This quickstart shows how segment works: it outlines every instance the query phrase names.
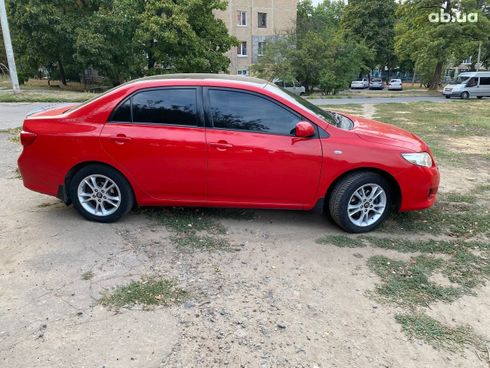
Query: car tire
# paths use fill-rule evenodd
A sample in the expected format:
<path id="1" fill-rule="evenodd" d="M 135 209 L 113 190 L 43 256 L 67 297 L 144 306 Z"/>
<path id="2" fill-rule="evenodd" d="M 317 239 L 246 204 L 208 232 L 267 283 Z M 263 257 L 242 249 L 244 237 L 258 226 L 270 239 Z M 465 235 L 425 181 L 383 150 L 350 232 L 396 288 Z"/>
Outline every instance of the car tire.
<path id="1" fill-rule="evenodd" d="M 99 164 L 94 164 L 82 168 L 75 173 L 72 177 L 69 184 L 69 194 L 75 208 L 83 217 L 91 221 L 106 223 L 114 222 L 118 220 L 132 209 L 134 202 L 134 196 L 130 185 L 123 175 L 115 169 L 105 165 Z"/>
<path id="2" fill-rule="evenodd" d="M 482 99 L 484 97 L 482 96 L 477 96 L 477 99 Z"/>
<path id="3" fill-rule="evenodd" d="M 450 99 L 452 97 L 449 95 L 445 95 L 446 100 L 447 99 Z"/>
<path id="4" fill-rule="evenodd" d="M 466 91 L 462 93 L 461 96 L 462 99 L 469 99 L 470 95 L 469 96 L 469 92 Z"/>
<path id="5" fill-rule="evenodd" d="M 371 231 L 380 225 L 386 218 L 389 214 L 392 202 L 392 192 L 389 184 L 383 176 L 372 172 L 364 171 L 355 173 L 349 174 L 336 184 L 331 193 L 328 206 L 331 217 L 337 225 L 347 232 L 352 233 L 362 233 Z"/>

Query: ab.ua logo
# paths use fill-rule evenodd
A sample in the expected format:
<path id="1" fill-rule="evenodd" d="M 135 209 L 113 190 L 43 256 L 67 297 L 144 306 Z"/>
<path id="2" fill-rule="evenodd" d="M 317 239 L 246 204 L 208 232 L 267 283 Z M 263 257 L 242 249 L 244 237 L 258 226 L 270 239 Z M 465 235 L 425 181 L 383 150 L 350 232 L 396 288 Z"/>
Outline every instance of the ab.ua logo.
<path id="1" fill-rule="evenodd" d="M 454 15 L 447 13 L 442 9 L 440 9 L 440 13 L 435 12 L 428 15 L 429 21 L 433 23 L 448 23 L 452 22 L 465 23 L 467 22 L 474 23 L 478 22 L 478 13 L 457 13 Z"/>

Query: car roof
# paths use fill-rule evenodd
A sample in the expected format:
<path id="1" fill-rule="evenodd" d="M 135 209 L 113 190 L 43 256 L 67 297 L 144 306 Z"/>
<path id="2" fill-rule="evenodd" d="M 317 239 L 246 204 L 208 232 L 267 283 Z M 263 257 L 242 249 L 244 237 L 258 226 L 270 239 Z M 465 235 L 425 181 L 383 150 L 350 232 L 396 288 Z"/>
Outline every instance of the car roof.
<path id="1" fill-rule="evenodd" d="M 263 87 L 269 83 L 268 81 L 258 78 L 245 76 L 224 74 L 198 73 L 183 73 L 179 74 L 171 74 L 157 75 L 145 77 L 130 81 L 128 84 L 147 81 L 156 81 L 160 80 L 164 81 L 175 80 L 175 81 L 182 80 L 212 80 L 225 81 L 240 82 L 248 84 L 253 84 L 258 86 Z"/>
<path id="2" fill-rule="evenodd" d="M 480 75 L 486 76 L 490 76 L 490 71 L 474 71 L 472 72 L 463 72 L 458 75 L 459 76 L 482 76 Z"/>

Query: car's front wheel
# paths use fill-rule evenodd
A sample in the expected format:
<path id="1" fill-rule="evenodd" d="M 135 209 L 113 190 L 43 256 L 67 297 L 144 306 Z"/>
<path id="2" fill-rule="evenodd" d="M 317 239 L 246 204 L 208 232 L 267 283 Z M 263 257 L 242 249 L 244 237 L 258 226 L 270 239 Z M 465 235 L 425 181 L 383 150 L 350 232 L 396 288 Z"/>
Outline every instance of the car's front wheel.
<path id="1" fill-rule="evenodd" d="M 74 206 L 79 213 L 88 220 L 107 223 L 116 221 L 129 212 L 132 207 L 134 202 L 132 190 L 129 184 L 122 174 L 110 167 L 103 165 L 96 164 L 87 166 L 82 168 L 74 174 L 70 182 L 69 190 L 70 196 Z"/>
<path id="2" fill-rule="evenodd" d="M 470 96 L 469 93 L 466 91 L 462 93 L 461 96 L 462 99 L 469 99 Z"/>
<path id="3" fill-rule="evenodd" d="M 335 185 L 330 197 L 329 206 L 330 215 L 335 222 L 343 229 L 348 232 L 355 233 L 361 233 L 370 231 L 376 228 L 385 220 L 389 213 L 392 203 L 390 186 L 386 179 L 380 175 L 372 172 L 359 172 L 348 175 Z"/>

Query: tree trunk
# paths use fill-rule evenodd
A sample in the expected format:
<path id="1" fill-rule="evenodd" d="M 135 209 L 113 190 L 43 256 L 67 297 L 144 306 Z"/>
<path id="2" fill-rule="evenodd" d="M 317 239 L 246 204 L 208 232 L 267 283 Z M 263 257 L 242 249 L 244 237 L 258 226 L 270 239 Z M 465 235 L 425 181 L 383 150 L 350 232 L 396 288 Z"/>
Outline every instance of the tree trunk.
<path id="1" fill-rule="evenodd" d="M 438 62 L 436 65 L 431 81 L 429 85 L 429 89 L 434 90 L 436 90 L 438 87 L 441 80 L 443 64 L 443 62 Z"/>
<path id="2" fill-rule="evenodd" d="M 152 49 L 154 45 L 154 41 L 149 41 L 148 46 L 147 53 L 148 57 L 148 61 L 147 65 L 148 67 L 148 71 L 153 70 L 156 63 L 156 59 L 155 61 Z"/>
<path id="3" fill-rule="evenodd" d="M 59 58 L 58 63 L 60 74 L 60 79 L 63 85 L 67 85 L 65 73 L 63 65 L 61 59 L 60 60 Z"/>

